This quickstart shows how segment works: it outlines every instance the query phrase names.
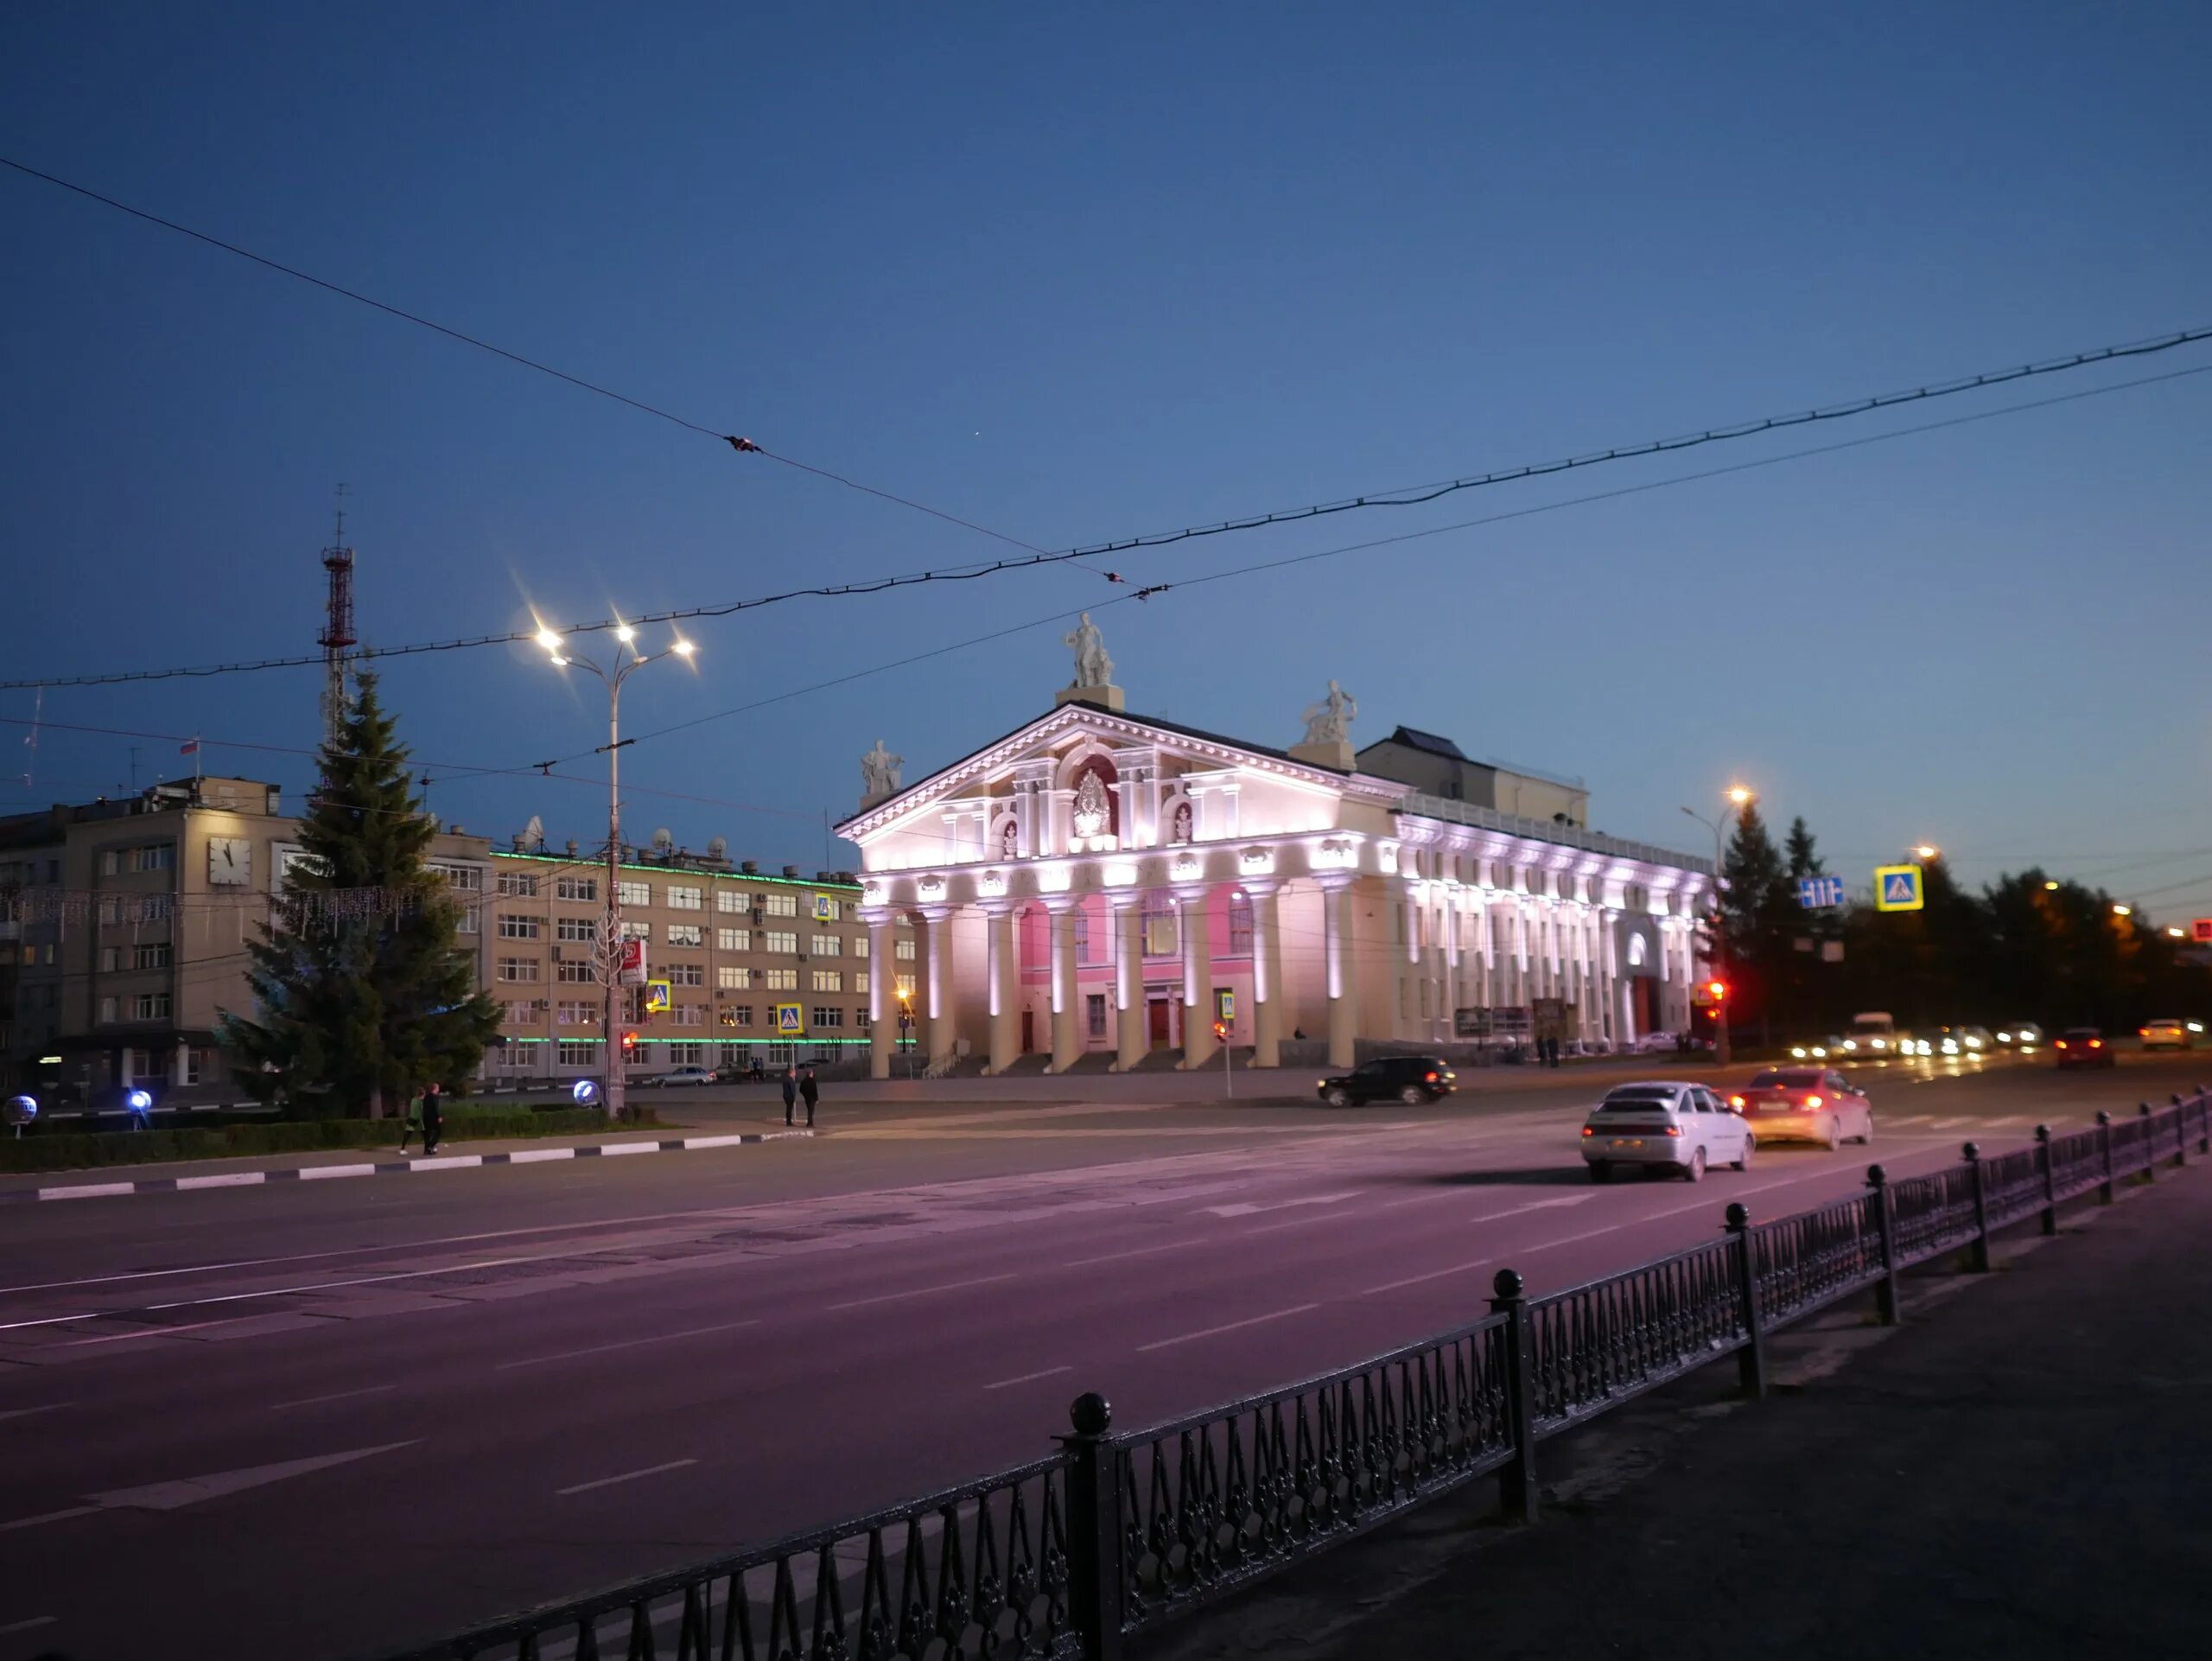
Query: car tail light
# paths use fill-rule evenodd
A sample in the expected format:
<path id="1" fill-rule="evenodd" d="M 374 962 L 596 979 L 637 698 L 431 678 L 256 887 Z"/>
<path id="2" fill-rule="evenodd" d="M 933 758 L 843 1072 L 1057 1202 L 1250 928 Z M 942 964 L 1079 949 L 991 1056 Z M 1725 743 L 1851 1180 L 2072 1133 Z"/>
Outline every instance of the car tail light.
<path id="1" fill-rule="evenodd" d="M 1806 1106 L 1809 1109 L 1817 1109 L 1822 1105 L 1822 1098 L 1816 1094 L 1808 1096 L 1806 1099 Z"/>
<path id="2" fill-rule="evenodd" d="M 2056 1041 L 2055 1047 L 2059 1049 L 2063 1050 L 2069 1047 L 2067 1041 L 2062 1040 Z"/>
<path id="3" fill-rule="evenodd" d="M 2139 1037 L 2146 1038 L 2150 1036 L 2148 1027 L 2139 1029 Z"/>
<path id="4" fill-rule="evenodd" d="M 1670 1124 L 1665 1128 L 1665 1134 L 1670 1136 L 1679 1137 L 1684 1135 L 1681 1126 Z"/>
<path id="5" fill-rule="evenodd" d="M 1595 1132 L 1593 1127 L 1586 1124 L 1582 1129 L 1581 1132 L 1582 1136 L 1587 1137 L 1594 1136 Z"/>
<path id="6" fill-rule="evenodd" d="M 1745 1098 L 1740 1095 L 1732 1095 L 1728 1101 L 1732 1108 L 1741 1109 L 1746 1105 Z"/>
<path id="7" fill-rule="evenodd" d="M 1439 1076 L 1437 1072 L 1431 1071 L 1425 1074 L 1424 1081 L 1432 1084 L 1437 1082 Z"/>
<path id="8" fill-rule="evenodd" d="M 2094 1039 L 2088 1042 L 2088 1047 L 2094 1049 L 2102 1048 L 2102 1040 Z"/>

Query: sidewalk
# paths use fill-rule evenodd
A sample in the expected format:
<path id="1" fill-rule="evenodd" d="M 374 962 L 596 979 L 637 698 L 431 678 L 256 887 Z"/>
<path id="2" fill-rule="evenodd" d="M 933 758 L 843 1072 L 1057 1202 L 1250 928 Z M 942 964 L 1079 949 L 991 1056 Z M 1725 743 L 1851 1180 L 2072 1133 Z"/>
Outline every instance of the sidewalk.
<path id="1" fill-rule="evenodd" d="M 2199 1168 L 2069 1222 L 2055 1241 L 2010 1236 L 1997 1274 L 1911 1280 L 1906 1326 L 1890 1333 L 1845 1321 L 1781 1344 L 1776 1396 L 1764 1403 L 1722 1404 L 1733 1365 L 1718 1366 L 1543 1448 L 1546 1516 L 1530 1531 L 1500 1526 L 1485 1482 L 1133 1647 L 1143 1658 L 1791 1658 L 1791 1661 L 1860 1661 L 1870 1656 L 2006 1657 L 2008 1661 L 2204 1656 L 2212 1620 L 2212 1174 Z"/>

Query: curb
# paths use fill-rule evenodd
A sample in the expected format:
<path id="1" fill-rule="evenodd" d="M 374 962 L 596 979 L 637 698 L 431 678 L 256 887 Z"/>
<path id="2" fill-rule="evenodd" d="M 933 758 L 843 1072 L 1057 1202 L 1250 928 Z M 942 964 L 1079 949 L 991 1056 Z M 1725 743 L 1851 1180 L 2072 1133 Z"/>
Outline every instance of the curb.
<path id="1" fill-rule="evenodd" d="M 510 1152 L 427 1156 L 341 1164 L 278 1168 L 111 1182 L 79 1182 L 0 1192 L 0 1204 L 80 1200 L 413 1174 L 652 1154 L 705 1150 L 816 1136 L 811 1128 L 683 1138 L 524 1149 Z"/>

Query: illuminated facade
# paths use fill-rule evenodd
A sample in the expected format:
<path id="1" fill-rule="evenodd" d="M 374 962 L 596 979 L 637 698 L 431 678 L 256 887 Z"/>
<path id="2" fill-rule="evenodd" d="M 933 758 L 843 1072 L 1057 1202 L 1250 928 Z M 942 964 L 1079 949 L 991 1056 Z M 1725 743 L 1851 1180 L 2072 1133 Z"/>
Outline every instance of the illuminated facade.
<path id="1" fill-rule="evenodd" d="M 1349 1066 L 1363 1042 L 1448 1047 L 1534 1012 L 1570 1039 L 1618 1047 L 1648 1031 L 1685 1028 L 1697 965 L 1694 918 L 1713 881 L 1706 861 L 1421 792 L 1358 767 L 1345 731 L 1357 706 L 1337 689 L 1307 714 L 1307 741 L 1284 751 L 1123 712 L 1119 689 L 1096 684 L 1069 688 L 1053 710 L 910 787 L 899 787 L 880 746 L 866 772 L 871 795 L 838 831 L 862 850 L 861 914 L 876 936 L 873 1063 L 879 1077 L 890 1069 L 899 1006 L 885 944 L 910 926 L 918 939 L 920 1038 L 933 1065 L 975 1055 L 1001 1072 L 1034 1053 L 1054 1072 L 1084 1065 L 1128 1069 L 1166 1050 L 1188 1068 L 1219 1060 L 1213 1022 L 1259 1067 L 1317 1060 Z"/>

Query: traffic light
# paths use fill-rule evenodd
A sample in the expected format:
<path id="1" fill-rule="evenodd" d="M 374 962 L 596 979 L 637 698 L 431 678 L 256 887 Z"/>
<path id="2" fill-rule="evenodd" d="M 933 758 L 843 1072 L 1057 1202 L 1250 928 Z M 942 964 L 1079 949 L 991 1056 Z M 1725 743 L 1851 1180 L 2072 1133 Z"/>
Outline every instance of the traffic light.
<path id="1" fill-rule="evenodd" d="M 634 1057 L 638 1045 L 638 1034 L 634 1031 L 626 1030 L 622 1036 L 622 1046 L 626 1060 Z"/>
<path id="2" fill-rule="evenodd" d="M 1230 1034 L 1230 1028 L 1226 1022 L 1217 1020 L 1212 1024 L 1212 1032 L 1217 1042 L 1226 1042 Z"/>
<path id="3" fill-rule="evenodd" d="M 1730 989 L 1726 982 L 1715 979 L 1707 983 L 1706 990 L 1711 1002 L 1715 1004 L 1725 1002 Z"/>

